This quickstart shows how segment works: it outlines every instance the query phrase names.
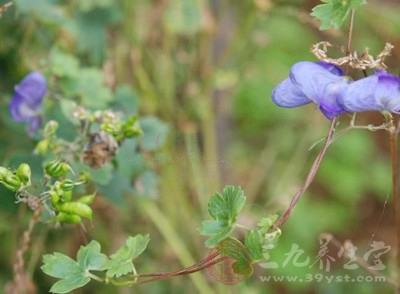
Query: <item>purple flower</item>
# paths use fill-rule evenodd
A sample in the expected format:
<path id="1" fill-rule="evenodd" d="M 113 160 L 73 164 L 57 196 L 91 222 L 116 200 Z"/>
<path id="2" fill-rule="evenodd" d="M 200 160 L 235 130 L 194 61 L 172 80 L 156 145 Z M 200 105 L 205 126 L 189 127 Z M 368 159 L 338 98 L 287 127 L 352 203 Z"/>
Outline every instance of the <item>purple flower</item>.
<path id="1" fill-rule="evenodd" d="M 43 75 L 38 72 L 31 72 L 17 85 L 15 87 L 15 93 L 9 105 L 9 108 L 11 113 L 12 119 L 18 122 L 28 122 L 29 126 L 29 135 L 32 136 L 42 123 L 41 118 L 41 114 L 42 102 L 47 90 L 47 85 L 46 80 Z"/>
<path id="2" fill-rule="evenodd" d="M 347 112 L 379 111 L 388 111 L 394 113 L 400 113 L 400 79 L 396 76 L 389 74 L 387 74 L 385 70 L 377 70 L 374 74 L 368 77 L 361 79 L 350 84 L 338 102 Z"/>
<path id="3" fill-rule="evenodd" d="M 347 78 L 343 76 L 342 70 L 335 65 L 323 62 L 299 62 L 292 66 L 290 73 L 290 77 L 281 82 L 274 90 L 272 94 L 272 101 L 279 106 L 289 108 L 301 106 L 312 102 L 316 104 L 322 112 L 328 119 L 332 119 L 337 115 L 348 111 L 343 104 L 338 102 L 344 101 L 343 95 L 349 84 L 350 83 Z"/>

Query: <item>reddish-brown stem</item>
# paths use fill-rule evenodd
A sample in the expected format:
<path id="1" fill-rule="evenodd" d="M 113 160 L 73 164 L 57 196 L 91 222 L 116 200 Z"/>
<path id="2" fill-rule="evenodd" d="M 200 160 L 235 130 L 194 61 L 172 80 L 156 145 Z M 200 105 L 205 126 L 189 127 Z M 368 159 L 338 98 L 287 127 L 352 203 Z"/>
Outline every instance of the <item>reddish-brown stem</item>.
<path id="1" fill-rule="evenodd" d="M 212 257 L 213 258 L 208 257 L 204 260 L 202 262 L 195 264 L 195 265 L 185 269 L 179 271 L 167 273 L 156 273 L 156 275 L 158 275 L 153 278 L 137 282 L 136 284 L 138 285 L 140 284 L 144 284 L 152 282 L 177 276 L 189 274 L 200 271 L 208 267 L 212 266 L 221 262 L 227 259 L 228 258 L 223 256 L 217 259 L 213 260 L 219 253 L 217 251 L 217 255 Z M 141 274 L 137 276 L 139 277 L 151 276 L 153 274 Z M 209 261 L 211 262 L 204 263 L 205 260 Z"/>
<path id="2" fill-rule="evenodd" d="M 350 21 L 348 32 L 347 43 L 346 49 L 346 53 L 348 56 L 351 52 L 351 46 L 353 31 L 354 20 L 355 10 L 351 10 Z M 345 71 L 346 75 L 348 74 L 349 68 L 349 63 L 347 63 Z"/>
<path id="3" fill-rule="evenodd" d="M 175 275 L 183 273 L 181 272 L 191 271 L 192 269 L 196 269 L 201 268 L 205 263 L 206 265 L 207 263 L 206 267 L 211 265 L 208 264 L 210 262 L 221 253 L 217 251 L 212 254 L 211 254 L 199 262 L 191 266 L 184 269 L 173 272 L 161 273 L 150 273 L 138 274 L 137 277 L 156 277 L 160 276 Z"/>
<path id="4" fill-rule="evenodd" d="M 396 256 L 396 265 L 397 275 L 399 275 L 400 265 L 400 206 L 399 192 L 398 173 L 398 163 L 397 146 L 398 132 L 393 124 L 389 129 L 390 139 L 391 162 L 392 176 L 392 190 L 394 205 L 394 220 L 396 239 L 396 248 L 395 252 Z M 396 287 L 395 293 L 400 293 L 400 288 Z"/>
<path id="5" fill-rule="evenodd" d="M 323 147 L 314 162 L 312 166 L 302 187 L 293 198 L 287 209 L 285 211 L 275 224 L 274 223 L 273 230 L 274 230 L 282 226 L 286 222 L 290 215 L 293 208 L 296 205 L 312 182 L 314 178 L 324 156 L 328 147 L 329 147 L 334 132 L 336 121 L 336 116 L 331 122 L 329 130 Z"/>

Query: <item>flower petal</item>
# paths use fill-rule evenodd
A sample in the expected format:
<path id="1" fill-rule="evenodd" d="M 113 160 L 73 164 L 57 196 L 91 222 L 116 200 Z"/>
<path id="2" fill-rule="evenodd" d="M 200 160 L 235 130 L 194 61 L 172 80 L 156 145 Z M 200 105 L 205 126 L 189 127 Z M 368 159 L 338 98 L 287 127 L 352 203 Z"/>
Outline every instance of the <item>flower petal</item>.
<path id="1" fill-rule="evenodd" d="M 36 116 L 29 120 L 29 128 L 28 132 L 30 137 L 34 137 L 33 136 L 37 130 L 41 125 L 42 123 L 42 119 L 38 116 Z"/>
<path id="2" fill-rule="evenodd" d="M 389 74 L 382 74 L 378 76 L 378 85 L 375 92 L 375 99 L 382 105 L 383 109 L 391 112 L 398 113 L 400 112 L 400 79 L 396 76 Z"/>
<path id="3" fill-rule="evenodd" d="M 15 88 L 15 92 L 23 97 L 26 102 L 30 105 L 35 106 L 40 105 L 46 93 L 47 87 L 46 80 L 42 74 L 38 72 L 32 72 L 26 76 Z"/>
<path id="4" fill-rule="evenodd" d="M 336 67 L 329 65 L 329 70 L 325 67 L 328 64 L 321 65 L 316 63 L 308 62 L 299 62 L 292 67 L 290 77 L 294 85 L 304 93 L 309 98 L 313 100 L 328 119 L 332 119 L 337 115 L 346 111 L 338 102 L 349 83 L 344 77 L 336 75 L 340 73 Z M 332 70 L 335 74 L 331 72 Z"/>
<path id="5" fill-rule="evenodd" d="M 339 76 L 343 76 L 344 74 L 341 68 L 340 68 L 334 64 L 322 61 L 317 62 L 315 63 L 321 66 L 333 74 Z"/>
<path id="6" fill-rule="evenodd" d="M 290 78 L 293 84 L 306 96 L 313 100 L 316 104 L 320 105 L 320 101 L 324 100 L 325 89 L 328 84 L 335 83 L 339 83 L 345 80 L 341 77 L 336 75 L 325 69 L 324 67 L 313 62 L 299 62 L 294 65 L 291 69 Z"/>
<path id="7" fill-rule="evenodd" d="M 373 75 L 366 78 L 361 79 L 350 84 L 341 98 L 340 97 L 339 104 L 345 109 L 349 112 L 359 112 L 375 110 L 384 110 L 384 105 L 379 101 L 376 98 L 375 92 L 377 88 L 379 79 L 377 75 Z"/>
<path id="8" fill-rule="evenodd" d="M 281 107 L 291 108 L 304 105 L 312 102 L 312 100 L 306 97 L 298 88 L 294 86 L 289 78 L 280 83 L 273 91 L 272 95 L 272 99 L 274 103 Z"/>

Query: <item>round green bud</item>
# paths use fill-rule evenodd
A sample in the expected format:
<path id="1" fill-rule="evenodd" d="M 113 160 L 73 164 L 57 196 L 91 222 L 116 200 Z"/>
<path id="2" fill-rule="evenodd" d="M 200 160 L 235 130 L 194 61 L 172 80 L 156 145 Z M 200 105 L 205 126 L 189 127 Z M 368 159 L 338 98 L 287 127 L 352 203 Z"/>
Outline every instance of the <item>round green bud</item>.
<path id="1" fill-rule="evenodd" d="M 36 144 L 35 153 L 36 153 L 40 155 L 44 155 L 48 151 L 49 145 L 49 140 L 45 139 L 40 141 L 39 141 L 37 145 Z"/>
<path id="2" fill-rule="evenodd" d="M 44 128 L 44 136 L 48 137 L 53 135 L 55 134 L 57 130 L 59 125 L 57 121 L 51 120 L 48 122 L 47 122 Z"/>
<path id="3" fill-rule="evenodd" d="M 31 181 L 31 170 L 29 165 L 25 163 L 21 163 L 23 164 L 20 164 L 16 171 L 16 174 L 24 185 L 29 185 Z"/>
<path id="4" fill-rule="evenodd" d="M 17 191 L 22 187 L 22 183 L 20 179 L 17 175 L 11 173 L 9 174 L 4 176 L 2 180 L 2 184 L 8 189 L 12 191 Z"/>
<path id="5" fill-rule="evenodd" d="M 61 189 L 64 191 L 72 191 L 75 186 L 75 182 L 69 179 L 66 179 L 61 182 Z"/>
<path id="6" fill-rule="evenodd" d="M 46 173 L 52 177 L 59 177 L 64 175 L 68 172 L 66 171 L 72 170 L 70 166 L 70 165 L 65 162 L 61 162 L 60 160 L 54 160 L 46 164 L 45 169 Z"/>

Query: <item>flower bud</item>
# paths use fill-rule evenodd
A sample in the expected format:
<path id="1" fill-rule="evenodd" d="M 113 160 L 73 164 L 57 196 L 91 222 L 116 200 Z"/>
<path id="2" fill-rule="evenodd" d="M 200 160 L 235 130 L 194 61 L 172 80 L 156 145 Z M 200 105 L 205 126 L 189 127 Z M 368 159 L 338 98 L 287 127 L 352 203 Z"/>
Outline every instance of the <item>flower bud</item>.
<path id="1" fill-rule="evenodd" d="M 5 177 L 7 175 L 8 175 L 12 174 L 11 170 L 7 169 L 8 168 L 2 167 L 0 165 L 0 180 L 2 180 L 4 176 Z"/>
<path id="2" fill-rule="evenodd" d="M 132 116 L 122 127 L 123 136 L 126 138 L 132 138 L 137 137 L 142 134 L 142 130 L 138 123 L 137 122 L 137 118 L 134 116 Z"/>
<path id="3" fill-rule="evenodd" d="M 82 171 L 79 176 L 78 180 L 83 182 L 87 182 L 90 181 L 91 177 L 90 173 L 87 171 Z"/>
<path id="4" fill-rule="evenodd" d="M 40 141 L 39 141 L 37 145 L 36 144 L 35 153 L 36 153 L 40 155 L 44 155 L 48 150 L 49 146 L 49 140 L 45 139 Z"/>
<path id="5" fill-rule="evenodd" d="M 70 166 L 70 165 L 65 162 L 61 162 L 60 160 L 53 160 L 46 165 L 45 168 L 46 173 L 52 177 L 59 177 L 65 175 L 67 171 L 72 170 Z"/>
<path id="6" fill-rule="evenodd" d="M 1 182 L 6 188 L 12 191 L 17 191 L 21 188 L 22 184 L 20 178 L 16 175 L 11 173 L 4 176 Z"/>
<path id="7" fill-rule="evenodd" d="M 105 131 L 107 133 L 111 135 L 116 136 L 120 134 L 121 129 L 119 123 L 118 125 L 114 123 L 105 123 L 101 125 L 101 129 Z"/>
<path id="8" fill-rule="evenodd" d="M 23 164 L 20 164 L 16 171 L 16 174 L 24 185 L 30 185 L 31 181 L 31 170 L 29 165 L 25 163 L 21 163 Z"/>
<path id="9" fill-rule="evenodd" d="M 66 179 L 62 181 L 61 185 L 61 189 L 64 191 L 72 191 L 75 186 L 75 182 L 69 179 Z"/>
<path id="10" fill-rule="evenodd" d="M 57 121 L 51 120 L 48 122 L 47 122 L 44 128 L 44 135 L 45 137 L 49 137 L 55 134 L 57 130 L 59 125 Z"/>

